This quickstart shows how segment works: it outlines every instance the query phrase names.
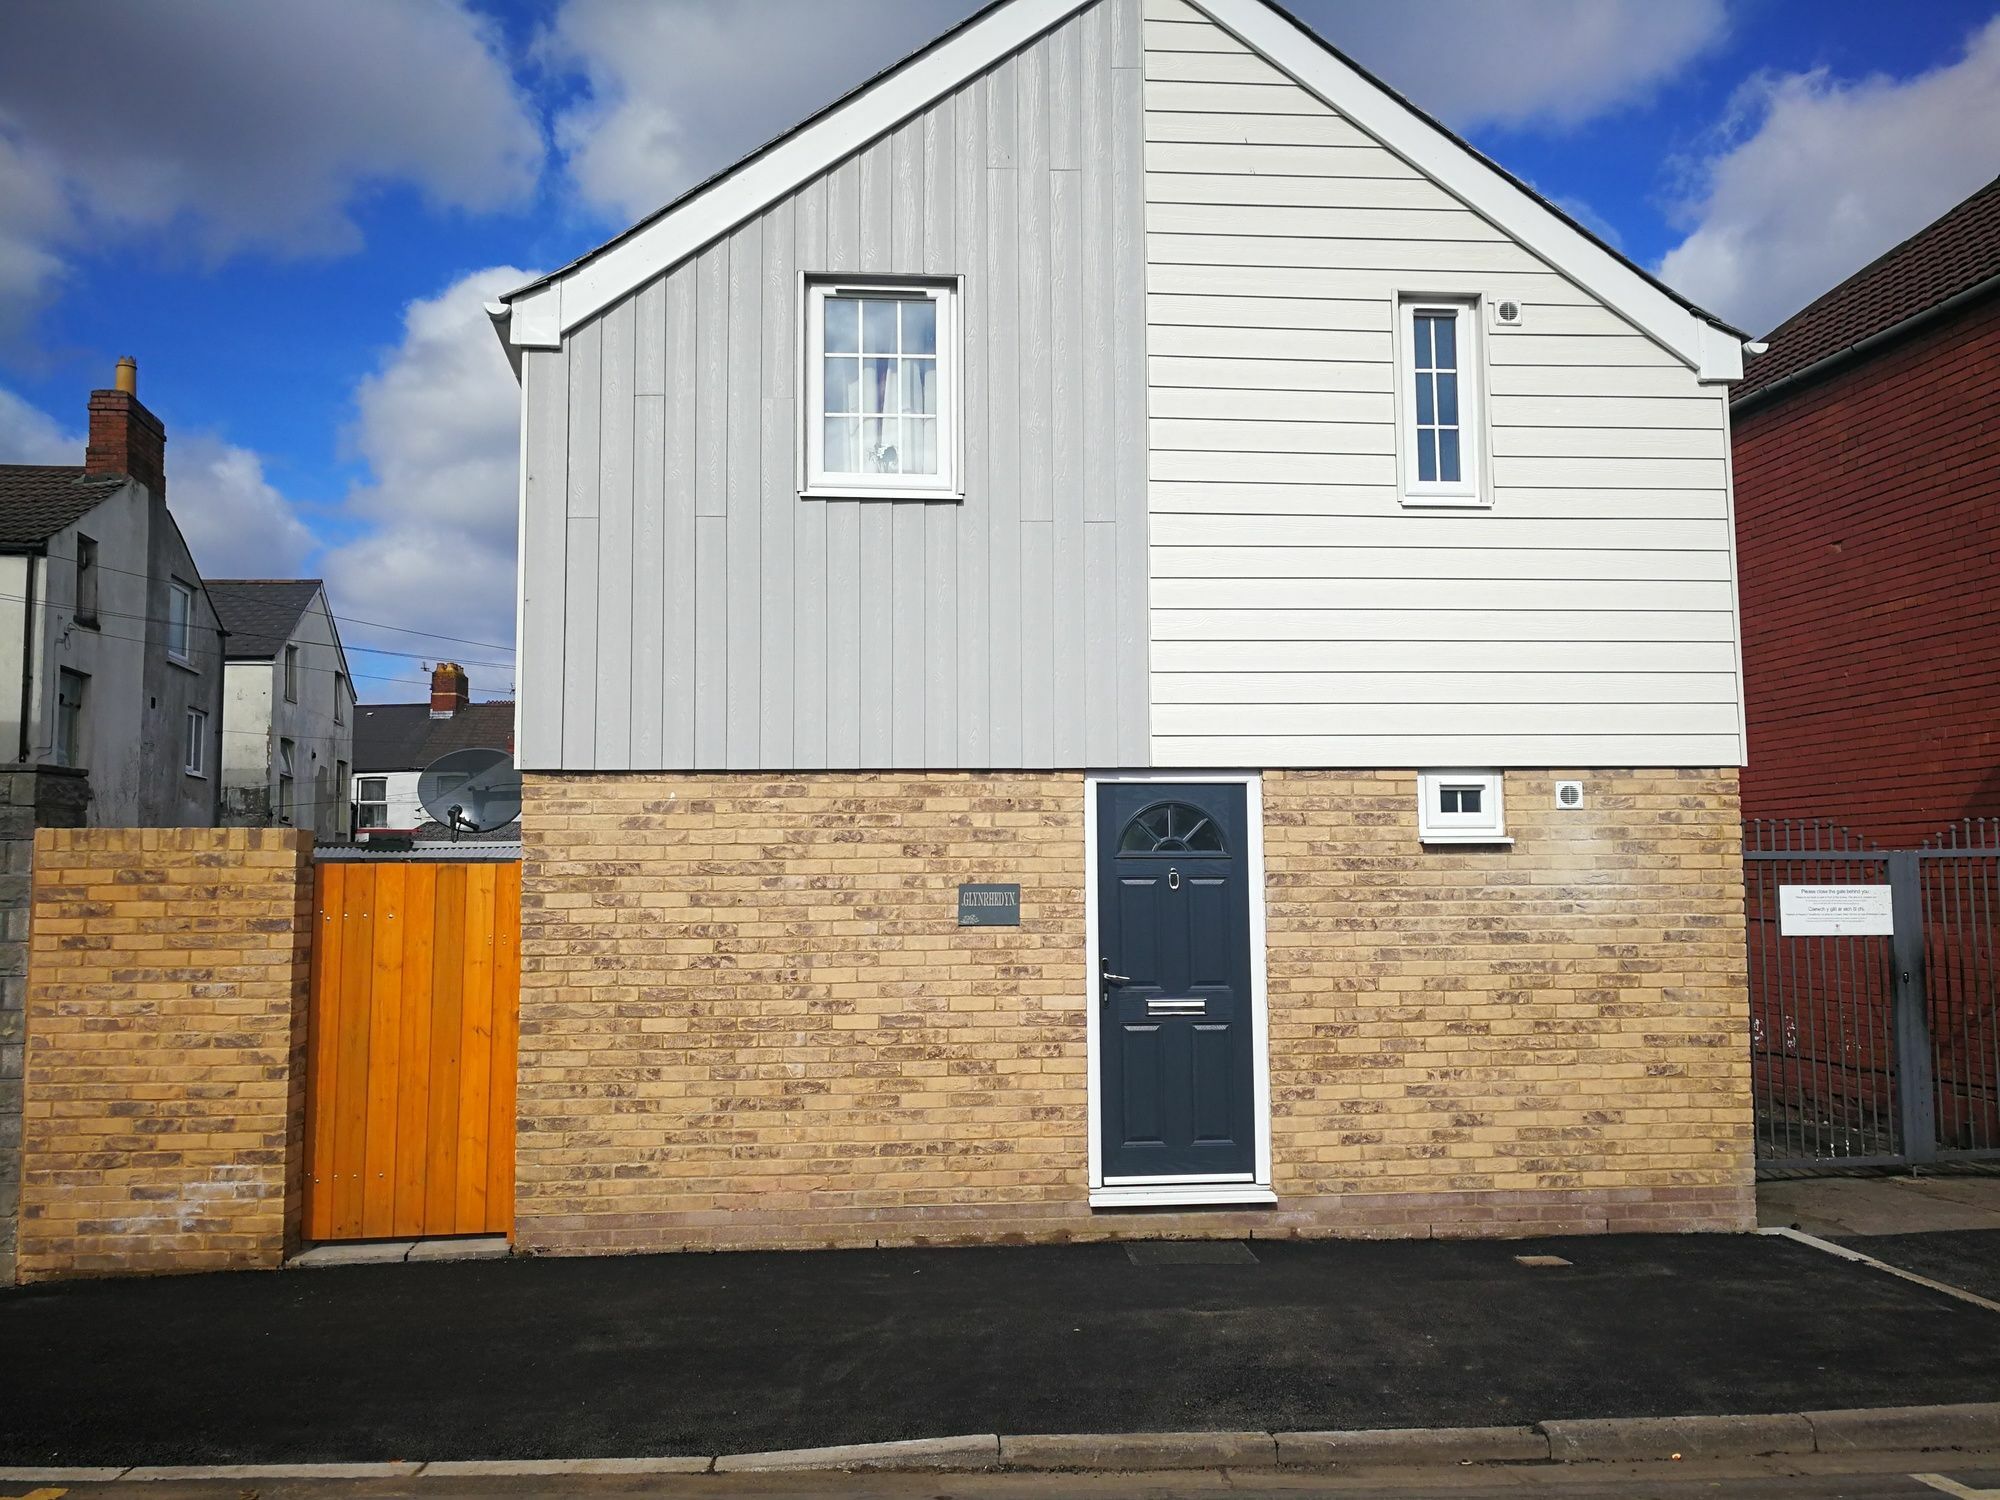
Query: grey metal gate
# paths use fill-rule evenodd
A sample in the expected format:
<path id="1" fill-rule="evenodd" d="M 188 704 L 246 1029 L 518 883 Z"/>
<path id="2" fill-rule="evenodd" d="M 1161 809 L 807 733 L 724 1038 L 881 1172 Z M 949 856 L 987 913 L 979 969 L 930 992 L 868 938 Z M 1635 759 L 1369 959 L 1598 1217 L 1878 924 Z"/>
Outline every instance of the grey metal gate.
<path id="1" fill-rule="evenodd" d="M 1753 820 L 1745 824 L 1746 906 L 1757 1158 L 1761 1169 L 1914 1164 L 1953 1159 L 2000 1159 L 2000 845 L 2000 820 L 1969 820 L 1916 849 L 1883 850 L 1825 821 Z M 1801 936 L 1781 932 L 1781 891 L 1788 886 L 1887 886 L 1894 932 L 1878 935 Z"/>

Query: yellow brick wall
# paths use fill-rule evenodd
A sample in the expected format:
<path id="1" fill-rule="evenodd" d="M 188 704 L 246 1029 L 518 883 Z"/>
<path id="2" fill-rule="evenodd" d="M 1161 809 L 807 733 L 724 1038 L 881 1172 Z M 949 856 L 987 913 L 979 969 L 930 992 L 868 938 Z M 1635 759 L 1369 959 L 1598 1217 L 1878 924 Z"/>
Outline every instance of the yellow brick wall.
<path id="1" fill-rule="evenodd" d="M 278 1265 L 299 1217 L 303 1050 L 309 965 L 311 836 L 291 830 L 45 829 L 36 838 L 27 1008 L 20 1275 L 23 1280 L 109 1272 L 190 1271 Z"/>
<path id="2" fill-rule="evenodd" d="M 1747 1226 L 1751 1213 L 1751 1152 L 1736 785 L 1734 772 L 1549 772 L 1509 774 L 1510 850 L 1422 850 L 1416 840 L 1413 774 L 1273 773 L 1265 778 L 1275 1211 L 1092 1213 L 1087 1206 L 1083 777 L 1070 774 L 532 775 L 526 781 L 518 1235 L 522 1247 L 560 1252 L 1190 1234 L 1447 1234 Z M 954 889 L 961 880 L 1019 881 L 1020 928 L 957 928 Z M 1556 776 L 1585 780 L 1587 807 L 1558 814 L 1551 798 Z"/>

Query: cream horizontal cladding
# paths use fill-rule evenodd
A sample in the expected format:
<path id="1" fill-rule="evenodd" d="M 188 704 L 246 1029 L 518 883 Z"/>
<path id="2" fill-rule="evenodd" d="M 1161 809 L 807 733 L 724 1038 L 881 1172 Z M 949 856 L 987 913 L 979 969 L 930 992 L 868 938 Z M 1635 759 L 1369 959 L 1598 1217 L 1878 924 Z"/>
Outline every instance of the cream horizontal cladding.
<path id="1" fill-rule="evenodd" d="M 1262 777 L 1274 1209 L 1094 1213 L 1089 1206 L 1085 790 L 1083 773 L 541 774 L 526 776 L 517 1243 L 547 1253 L 1207 1235 L 1432 1235 L 1746 1228 L 1753 1214 L 1739 838 L 1735 771 L 1542 770 L 1508 776 L 1509 849 L 1424 850 L 1417 840 L 1414 772 L 1273 771 Z M 1020 926 L 957 926 L 960 882 L 1019 883 Z M 1555 779 L 1584 781 L 1582 809 L 1555 809 Z"/>
<path id="2" fill-rule="evenodd" d="M 1725 389 L 1493 223 L 1185 0 L 1144 0 L 1152 761 L 1156 766 L 1738 765 L 1743 752 Z M 1394 313 L 1400 293 L 1519 301 L 1517 327 L 1480 316 L 1488 507 L 1406 508 L 1398 491 Z"/>
<path id="3" fill-rule="evenodd" d="M 1096 0 L 641 286 L 563 333 L 560 348 L 521 348 L 525 432 L 518 758 L 524 767 L 585 770 L 1143 764 L 1148 758 L 1141 0 Z M 802 278 L 818 274 L 962 277 L 963 500 L 801 499 Z"/>

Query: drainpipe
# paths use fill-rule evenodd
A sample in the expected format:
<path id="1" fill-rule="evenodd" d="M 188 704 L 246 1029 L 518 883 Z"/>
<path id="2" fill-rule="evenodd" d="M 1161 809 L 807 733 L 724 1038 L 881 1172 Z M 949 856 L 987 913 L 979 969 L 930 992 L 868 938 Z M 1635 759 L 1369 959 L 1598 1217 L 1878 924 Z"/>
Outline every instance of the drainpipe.
<path id="1" fill-rule="evenodd" d="M 37 555 L 29 554 L 25 561 L 24 610 L 22 621 L 23 644 L 22 649 L 18 760 L 24 765 L 28 761 L 30 745 L 30 721 L 33 698 L 33 666 L 35 647 Z"/>

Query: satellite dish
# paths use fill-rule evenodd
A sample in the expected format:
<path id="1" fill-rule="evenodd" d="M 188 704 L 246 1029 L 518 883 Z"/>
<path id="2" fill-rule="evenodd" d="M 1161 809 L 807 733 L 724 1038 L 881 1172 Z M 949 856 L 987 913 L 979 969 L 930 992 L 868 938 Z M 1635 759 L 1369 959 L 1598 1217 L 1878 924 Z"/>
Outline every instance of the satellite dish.
<path id="1" fill-rule="evenodd" d="M 430 818 L 451 829 L 455 840 L 461 832 L 484 833 L 502 828 L 519 818 L 521 807 L 521 778 L 508 753 L 492 748 L 466 748 L 441 756 L 420 774 L 417 798 Z"/>

